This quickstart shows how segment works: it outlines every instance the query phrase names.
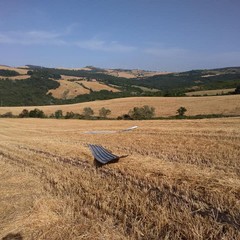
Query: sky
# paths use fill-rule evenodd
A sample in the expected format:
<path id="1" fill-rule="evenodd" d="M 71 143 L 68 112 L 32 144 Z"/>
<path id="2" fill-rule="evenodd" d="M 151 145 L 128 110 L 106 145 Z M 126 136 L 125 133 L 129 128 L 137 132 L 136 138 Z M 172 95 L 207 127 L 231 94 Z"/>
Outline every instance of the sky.
<path id="1" fill-rule="evenodd" d="M 0 65 L 19 66 L 30 64 L 51 67 L 77 68 L 91 65 L 96 67 L 109 68 L 140 69 L 162 71 L 182 71 L 196 69 L 207 69 L 234 66 L 240 66 L 240 0 L 235 0 L 40 0 L 0 0 Z"/>

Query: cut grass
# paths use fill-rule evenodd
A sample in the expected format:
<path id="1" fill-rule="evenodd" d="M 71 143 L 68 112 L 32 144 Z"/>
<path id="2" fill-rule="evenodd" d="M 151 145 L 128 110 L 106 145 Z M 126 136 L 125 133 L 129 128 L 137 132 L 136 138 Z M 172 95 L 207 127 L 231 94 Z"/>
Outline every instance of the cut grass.
<path id="1" fill-rule="evenodd" d="M 187 109 L 186 115 L 190 116 L 201 115 L 208 115 L 215 114 L 230 115 L 235 116 L 240 115 L 240 95 L 228 95 L 226 96 L 198 97 L 139 97 L 123 98 L 108 100 L 96 101 L 67 105 L 38 106 L 28 107 L 0 107 L 0 114 L 3 114 L 7 112 L 11 112 L 16 115 L 20 114 L 24 108 L 30 110 L 37 108 L 41 109 L 48 115 L 52 114 L 57 110 L 61 109 L 64 113 L 72 111 L 75 113 L 81 114 L 85 107 L 91 107 L 97 116 L 100 108 L 104 107 L 111 110 L 111 115 L 108 117 L 115 118 L 129 112 L 129 110 L 135 107 L 141 107 L 145 105 L 151 106 L 155 108 L 156 117 L 166 117 L 175 116 L 177 109 L 183 106 Z"/>
<path id="2" fill-rule="evenodd" d="M 19 219 L 18 224 L 6 217 L 2 217 L 0 223 L 0 229 L 4 229 L 0 236 L 18 232 L 27 239 L 78 239 L 230 239 L 240 239 L 240 224 L 239 207 L 240 191 L 240 166 L 239 162 L 240 148 L 240 118 L 228 118 L 230 119 L 149 121 L 92 121 L 37 119 L 0 119 L 0 172 L 1 182 L 0 186 L 4 193 L 0 203 L 1 209 L 0 216 L 8 215 L 7 210 L 14 203 L 17 207 L 12 210 L 12 219 Z M 96 169 L 90 151 L 85 145 L 89 143 L 99 144 L 119 155 L 130 155 L 119 162 Z M 101 134 L 97 135 L 83 134 L 87 130 L 117 130 L 129 127 L 137 124 L 139 128 L 131 132 L 112 134 Z M 32 194 L 34 197 L 29 200 L 20 200 Z"/>

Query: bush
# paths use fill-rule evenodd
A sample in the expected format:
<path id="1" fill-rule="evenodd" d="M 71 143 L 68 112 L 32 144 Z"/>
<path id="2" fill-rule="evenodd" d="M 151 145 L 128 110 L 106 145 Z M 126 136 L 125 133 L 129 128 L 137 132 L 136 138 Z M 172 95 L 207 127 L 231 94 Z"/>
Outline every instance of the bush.
<path id="1" fill-rule="evenodd" d="M 108 117 L 106 116 L 111 114 L 111 110 L 109 109 L 107 109 L 103 107 L 99 110 L 99 116 L 104 118 Z"/>
<path id="2" fill-rule="evenodd" d="M 132 119 L 141 120 L 145 119 L 149 119 L 153 118 L 153 117 L 155 114 L 155 108 L 153 107 L 151 107 L 147 105 L 146 105 L 142 107 L 135 107 L 131 110 L 129 111 L 129 115 Z"/>
<path id="3" fill-rule="evenodd" d="M 74 118 L 75 114 L 75 113 L 71 111 L 72 112 L 67 112 L 65 116 L 65 119 L 70 119 Z"/>
<path id="4" fill-rule="evenodd" d="M 85 107 L 83 110 L 83 114 L 86 118 L 90 118 L 93 114 L 94 116 L 94 110 L 93 112 L 92 108 L 88 107 Z"/>
<path id="5" fill-rule="evenodd" d="M 23 109 L 23 110 L 19 115 L 20 118 L 24 118 L 29 117 L 29 111 L 27 109 Z"/>
<path id="6" fill-rule="evenodd" d="M 234 94 L 240 94 L 240 86 L 237 86 L 237 87 L 234 92 Z"/>
<path id="7" fill-rule="evenodd" d="M 129 114 L 125 114 L 121 116 L 119 116 L 118 115 L 117 120 L 133 120 Z"/>
<path id="8" fill-rule="evenodd" d="M 0 115 L 2 118 L 12 118 L 15 116 L 11 113 L 13 112 L 7 112 L 4 114 Z"/>
<path id="9" fill-rule="evenodd" d="M 77 113 L 75 113 L 71 111 L 72 112 L 67 112 L 65 116 L 65 119 L 83 119 L 84 117 L 84 116 Z"/>
<path id="10" fill-rule="evenodd" d="M 180 107 L 177 111 L 178 116 L 184 116 L 184 115 L 187 110 L 185 107 Z"/>
<path id="11" fill-rule="evenodd" d="M 62 110 L 57 110 L 56 112 L 55 110 L 54 117 L 57 119 L 63 118 L 63 114 Z"/>
<path id="12" fill-rule="evenodd" d="M 44 118 L 45 116 L 44 112 L 42 110 L 35 108 L 35 109 L 30 111 L 29 113 L 29 117 L 34 118 Z"/>

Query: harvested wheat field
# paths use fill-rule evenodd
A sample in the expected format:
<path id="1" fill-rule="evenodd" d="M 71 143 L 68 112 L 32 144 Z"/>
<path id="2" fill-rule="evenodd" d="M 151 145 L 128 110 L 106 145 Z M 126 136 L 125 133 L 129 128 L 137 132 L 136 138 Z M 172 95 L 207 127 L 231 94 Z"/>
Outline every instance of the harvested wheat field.
<path id="1" fill-rule="evenodd" d="M 224 94 L 234 92 L 235 88 L 231 88 L 229 89 L 224 89 L 208 90 L 199 91 L 187 92 L 186 95 L 189 96 L 202 96 L 206 95 L 211 96 Z"/>
<path id="2" fill-rule="evenodd" d="M 89 102 L 67 105 L 38 106 L 26 107 L 0 107 L 0 115 L 10 111 L 14 114 L 18 114 L 22 112 L 23 109 L 31 110 L 37 107 L 44 111 L 48 115 L 49 115 L 60 109 L 65 113 L 71 111 L 81 114 L 85 107 L 91 107 L 94 111 L 97 116 L 99 111 L 103 107 L 107 108 L 111 110 L 111 115 L 108 116 L 115 118 L 129 112 L 129 110 L 135 107 L 141 107 L 147 105 L 155 107 L 156 117 L 168 116 L 172 116 L 176 115 L 176 111 L 179 107 L 184 106 L 187 110 L 186 115 L 191 116 L 201 114 L 216 114 L 235 115 L 240 115 L 240 95 L 229 95 L 225 96 L 189 97 L 133 97 Z"/>
<path id="3" fill-rule="evenodd" d="M 131 79 L 129 78 L 149 77 L 157 75 L 165 75 L 170 73 L 172 72 L 161 72 L 151 71 L 137 70 L 123 70 L 109 69 L 105 69 L 107 72 L 107 74 L 117 77 L 121 77 Z"/>
<path id="4" fill-rule="evenodd" d="M 141 121 L 97 121 L 42 119 L 0 119 L 0 239 L 11 234 L 21 236 L 25 239 L 160 239 L 240 239 L 240 118 L 197 120 Z M 96 168 L 87 144 L 99 144 L 118 155 L 129 155 L 115 163 Z M 137 129 L 127 132 L 120 132 L 112 134 L 86 134 L 85 131 L 98 130 L 120 130 L 137 124 Z"/>
<path id="5" fill-rule="evenodd" d="M 51 93 L 54 98 L 61 99 L 70 99 L 74 98 L 79 95 L 85 94 L 89 94 L 90 90 L 85 88 L 79 84 L 75 81 L 73 82 L 65 80 L 60 80 L 56 81 L 61 85 L 58 88 L 49 90 L 48 93 Z"/>
<path id="6" fill-rule="evenodd" d="M 58 88 L 49 90 L 48 93 L 51 93 L 54 98 L 61 99 L 72 99 L 78 96 L 78 95 L 89 94 L 90 92 L 90 88 L 92 91 L 109 90 L 107 91 L 119 92 L 119 90 L 117 89 L 104 84 L 102 84 L 96 81 L 93 81 L 93 82 L 81 80 L 82 81 L 70 81 L 62 79 L 63 80 L 57 80 L 57 81 L 60 85 Z"/>
<path id="7" fill-rule="evenodd" d="M 93 90 L 94 91 L 98 91 L 105 90 L 115 92 L 121 92 L 118 89 L 114 88 L 102 83 L 95 81 L 82 81 L 79 83 L 81 83 L 86 87 Z"/>

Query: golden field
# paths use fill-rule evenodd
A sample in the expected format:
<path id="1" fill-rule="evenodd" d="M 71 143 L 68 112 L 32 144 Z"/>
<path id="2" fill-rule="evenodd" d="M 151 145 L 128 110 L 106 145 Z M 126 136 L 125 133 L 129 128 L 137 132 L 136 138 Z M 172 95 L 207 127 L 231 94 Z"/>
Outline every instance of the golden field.
<path id="1" fill-rule="evenodd" d="M 72 81 L 62 79 L 57 81 L 60 85 L 58 88 L 49 90 L 48 93 L 52 93 L 53 98 L 64 99 L 70 99 L 74 98 L 79 95 L 87 94 L 91 93 L 89 89 L 92 89 L 92 91 L 96 91 L 105 90 L 115 92 L 119 92 L 119 90 L 115 88 L 109 86 L 96 81 L 88 81 L 82 80 L 76 81 Z M 74 78 L 72 79 L 76 79 L 78 78 Z"/>
<path id="2" fill-rule="evenodd" d="M 48 93 L 52 93 L 53 98 L 64 99 L 71 99 L 83 94 L 89 94 L 90 92 L 89 88 L 93 90 L 91 91 L 98 91 L 105 90 L 115 92 L 119 92 L 119 90 L 115 88 L 109 86 L 96 81 L 88 81 L 82 80 L 76 81 L 72 81 L 62 79 L 57 81 L 60 85 L 58 88 L 49 90 Z"/>
<path id="3" fill-rule="evenodd" d="M 225 118 L 205 120 L 103 121 L 41 119 L 0 119 L 0 239 L 16 233 L 26 239 L 161 239 L 187 239 L 191 240 L 210 239 L 240 239 L 240 118 Z M 89 143 L 102 145 L 117 155 L 128 155 L 117 162 L 98 168 L 94 165 L 93 158 L 87 146 Z M 139 126 L 136 130 L 111 134 L 86 134 L 85 131 L 98 130 L 120 130 L 134 125 Z"/>
<path id="4" fill-rule="evenodd" d="M 230 88 L 228 89 L 223 89 L 209 90 L 195 91 L 191 92 L 187 92 L 186 95 L 189 96 L 202 96 L 206 95 L 211 96 L 224 94 L 232 92 L 234 92 L 235 88 Z"/>
<path id="5" fill-rule="evenodd" d="M 58 88 L 49 90 L 48 93 L 51 93 L 54 98 L 61 99 L 70 99 L 74 98 L 79 95 L 84 94 L 89 94 L 90 91 L 77 83 L 76 81 L 61 80 L 57 80 L 57 81 L 60 85 Z"/>
<path id="6" fill-rule="evenodd" d="M 81 114 L 84 107 L 91 107 L 94 111 L 97 116 L 99 111 L 103 107 L 107 108 L 111 110 L 111 115 L 108 116 L 114 118 L 124 114 L 128 113 L 128 111 L 134 107 L 141 107 L 147 105 L 155 107 L 156 117 L 166 116 L 172 116 L 176 115 L 176 111 L 179 107 L 184 106 L 187 110 L 186 115 L 211 114 L 240 115 L 240 95 L 228 95 L 224 96 L 218 96 L 196 97 L 135 97 L 106 100 L 89 102 L 67 105 L 38 106 L 26 107 L 0 107 L 0 115 L 10 111 L 14 114 L 19 114 L 24 108 L 30 110 L 37 108 L 41 109 L 48 115 L 60 109 L 65 113 L 71 111 Z"/>
<path id="7" fill-rule="evenodd" d="M 105 84 L 101 83 L 97 81 L 81 81 L 82 84 L 88 88 L 94 90 L 92 91 L 96 91 L 105 90 L 115 92 L 119 92 L 119 90 L 115 88 L 109 86 Z"/>
<path id="8" fill-rule="evenodd" d="M 129 78 L 149 77 L 157 75 L 164 75 L 172 73 L 170 72 L 161 72 L 151 71 L 137 70 L 139 69 L 131 70 L 123 70 L 109 69 L 105 69 L 106 72 L 104 73 L 117 77 L 121 77 L 131 79 Z"/>

